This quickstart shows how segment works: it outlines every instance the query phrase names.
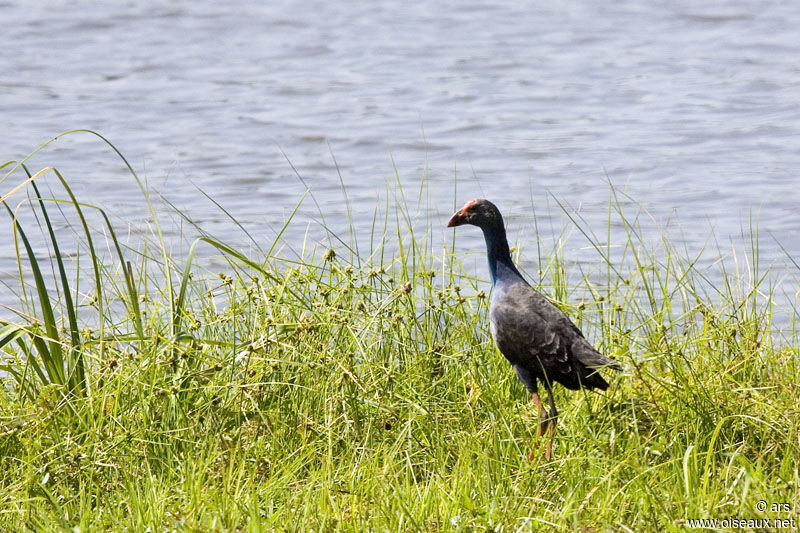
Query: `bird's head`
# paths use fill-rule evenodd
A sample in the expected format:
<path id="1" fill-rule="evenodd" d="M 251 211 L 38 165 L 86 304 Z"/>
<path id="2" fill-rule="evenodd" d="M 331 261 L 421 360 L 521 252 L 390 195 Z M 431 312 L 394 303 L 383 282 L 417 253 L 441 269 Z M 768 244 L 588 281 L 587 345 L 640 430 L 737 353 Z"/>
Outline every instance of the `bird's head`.
<path id="1" fill-rule="evenodd" d="M 491 202 L 485 199 L 475 199 L 467 201 L 462 208 L 452 215 L 447 223 L 447 227 L 452 227 L 468 224 L 477 226 L 483 229 L 503 228 L 503 219 L 497 207 Z"/>

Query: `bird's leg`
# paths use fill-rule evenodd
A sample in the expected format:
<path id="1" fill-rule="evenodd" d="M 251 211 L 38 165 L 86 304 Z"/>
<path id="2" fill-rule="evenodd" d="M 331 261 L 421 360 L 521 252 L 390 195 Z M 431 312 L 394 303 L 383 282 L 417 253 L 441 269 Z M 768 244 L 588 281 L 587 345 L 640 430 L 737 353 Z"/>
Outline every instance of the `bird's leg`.
<path id="1" fill-rule="evenodd" d="M 533 392 L 532 395 L 533 401 L 539 414 L 538 416 L 537 433 L 536 431 L 537 440 L 545 433 L 549 418 L 547 411 L 543 407 L 540 397 L 537 392 Z M 529 456 L 529 461 L 533 460 L 535 448 L 536 448 L 536 441 L 534 441 Z"/>
<path id="2" fill-rule="evenodd" d="M 541 437 L 545 432 L 548 416 L 546 411 L 543 407 L 540 397 L 537 392 L 532 393 L 533 401 L 536 407 L 539 414 L 539 419 L 537 427 L 537 437 Z"/>
<path id="3" fill-rule="evenodd" d="M 549 439 L 546 447 L 545 458 L 550 461 L 551 456 L 554 432 L 557 424 L 558 414 L 555 404 L 552 390 L 548 382 L 544 382 L 548 392 L 548 397 L 550 408 L 549 414 L 547 416 L 547 435 Z M 542 411 L 544 413 L 543 408 Z"/>

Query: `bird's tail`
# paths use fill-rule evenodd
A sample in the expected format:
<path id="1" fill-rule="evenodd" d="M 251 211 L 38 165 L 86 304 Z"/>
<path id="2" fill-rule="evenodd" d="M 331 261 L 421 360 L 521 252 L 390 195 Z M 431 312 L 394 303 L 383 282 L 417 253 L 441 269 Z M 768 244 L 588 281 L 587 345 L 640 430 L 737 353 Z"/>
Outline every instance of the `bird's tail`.
<path id="1" fill-rule="evenodd" d="M 597 369 L 582 367 L 580 374 L 580 384 L 581 386 L 590 390 L 597 389 L 604 391 L 608 389 L 609 385 L 601 375 Z"/>
<path id="2" fill-rule="evenodd" d="M 607 390 L 608 384 L 599 372 L 600 369 L 607 368 L 611 368 L 617 370 L 622 370 L 622 365 L 618 362 L 604 355 L 593 348 L 586 340 L 581 338 L 573 344 L 572 348 L 574 357 L 581 363 L 580 377 L 581 385 L 586 388 L 593 389 Z"/>
<path id="3" fill-rule="evenodd" d="M 591 370 L 597 370 L 606 367 L 621 371 L 623 368 L 619 362 L 604 355 L 596 350 L 583 338 L 579 338 L 572 344 L 572 352 L 576 359 Z"/>

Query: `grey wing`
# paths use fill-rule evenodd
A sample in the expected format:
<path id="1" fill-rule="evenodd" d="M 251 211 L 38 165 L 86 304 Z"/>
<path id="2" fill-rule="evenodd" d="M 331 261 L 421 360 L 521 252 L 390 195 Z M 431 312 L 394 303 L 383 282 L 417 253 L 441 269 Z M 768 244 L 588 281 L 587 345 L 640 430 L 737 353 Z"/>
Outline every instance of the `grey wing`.
<path id="1" fill-rule="evenodd" d="M 599 352 L 587 341 L 582 332 L 566 315 L 544 296 L 534 291 L 533 298 L 538 301 L 537 305 L 545 309 L 544 313 L 548 314 L 551 318 L 548 322 L 556 333 L 567 346 L 568 357 L 588 368 L 594 369 L 607 366 L 619 370 L 623 369 L 620 363 L 611 359 Z"/>
<path id="2" fill-rule="evenodd" d="M 619 363 L 606 357 L 593 348 L 576 325 L 572 323 L 566 315 L 545 297 L 530 287 L 530 285 L 507 296 L 495 306 L 493 322 L 500 318 L 504 327 L 494 336 L 499 348 L 512 364 L 521 366 L 539 375 L 546 374 L 551 381 L 558 381 L 569 387 L 574 387 L 582 380 L 591 379 L 592 372 L 587 373 L 585 368 L 594 369 L 605 366 L 621 369 Z"/>
<path id="3" fill-rule="evenodd" d="M 542 376 L 546 373 L 553 378 L 557 375 L 568 374 L 571 370 L 568 338 L 562 330 L 559 315 L 565 319 L 567 317 L 543 296 L 526 285 L 526 290 L 517 290 L 514 295 L 509 295 L 493 306 L 490 315 L 492 331 L 499 349 L 512 364 L 522 366 L 528 370 Z"/>

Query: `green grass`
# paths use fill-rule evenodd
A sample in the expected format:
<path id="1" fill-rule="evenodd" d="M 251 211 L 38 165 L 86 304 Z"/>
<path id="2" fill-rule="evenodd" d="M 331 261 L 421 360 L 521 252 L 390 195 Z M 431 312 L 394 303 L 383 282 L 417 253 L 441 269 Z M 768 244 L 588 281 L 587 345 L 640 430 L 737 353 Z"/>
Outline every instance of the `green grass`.
<path id="1" fill-rule="evenodd" d="M 797 514 L 800 452 L 799 382 L 795 311 L 775 305 L 777 276 L 759 264 L 757 234 L 753 229 L 748 254 L 727 257 L 700 269 L 701 250 L 689 251 L 664 236 L 652 243 L 645 236 L 646 211 L 629 212 L 628 201 L 609 188 L 608 227 L 601 235 L 567 205 L 558 204 L 567 222 L 555 241 L 526 239 L 516 254 L 539 257 L 540 274 L 529 276 L 581 326 L 591 341 L 624 364 L 623 374 L 607 373 L 612 385 L 606 394 L 555 391 L 561 413 L 552 460 L 526 460 L 536 429 L 536 410 L 488 335 L 485 273 L 470 275 L 440 219 L 417 222 L 417 202 L 392 183 L 372 220 L 370 245 L 357 242 L 357 231 L 331 238 L 336 252 L 305 242 L 299 255 L 283 254 L 283 231 L 251 256 L 201 230 L 184 257 L 170 256 L 158 225 L 158 213 L 143 190 L 154 221 L 151 235 L 135 246 L 119 240 L 103 210 L 77 200 L 56 170 L 45 169 L 27 186 L 9 197 L 8 231 L 15 236 L 20 264 L 18 318 L 1 325 L 2 368 L 7 386 L 0 388 L 0 530 L 247 530 L 680 531 L 691 518 L 787 518 Z M 225 273 L 209 273 L 197 256 L 211 250 L 229 262 Z M 27 179 L 25 167 L 6 163 L 3 191 Z M 592 268 L 565 260 L 587 242 L 595 255 Z M 49 213 L 57 212 L 73 223 L 74 233 L 58 236 Z M 759 512 L 757 501 L 790 504 L 791 512 Z M 58 191 L 44 198 L 29 185 L 46 182 Z M 37 214 L 35 227 L 22 227 L 24 212 Z M 38 234 L 44 243 L 38 248 L 22 234 Z"/>

